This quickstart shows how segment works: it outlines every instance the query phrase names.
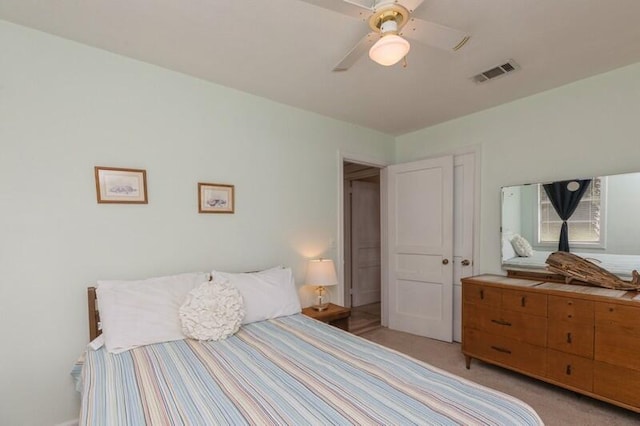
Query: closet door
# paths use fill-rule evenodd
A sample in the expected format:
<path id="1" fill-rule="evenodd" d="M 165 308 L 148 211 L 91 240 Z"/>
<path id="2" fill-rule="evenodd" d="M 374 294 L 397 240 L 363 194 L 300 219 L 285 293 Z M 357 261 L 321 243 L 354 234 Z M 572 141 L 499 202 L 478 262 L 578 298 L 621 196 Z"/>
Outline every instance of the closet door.
<path id="1" fill-rule="evenodd" d="M 388 323 L 390 328 L 410 333 L 452 342 L 453 320 L 453 155 L 396 165 L 387 167 L 387 241 L 388 277 Z"/>

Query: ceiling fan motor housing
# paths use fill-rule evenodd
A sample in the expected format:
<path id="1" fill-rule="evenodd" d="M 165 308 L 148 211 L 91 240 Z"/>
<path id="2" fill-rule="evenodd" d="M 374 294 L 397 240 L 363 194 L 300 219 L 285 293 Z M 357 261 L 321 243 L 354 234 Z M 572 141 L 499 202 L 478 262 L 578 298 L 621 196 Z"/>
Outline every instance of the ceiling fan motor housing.
<path id="1" fill-rule="evenodd" d="M 398 31 L 398 25 L 396 21 L 391 19 L 386 21 L 381 24 L 380 31 L 382 35 L 385 35 L 389 33 L 397 33 Z"/>
<path id="2" fill-rule="evenodd" d="M 393 4 L 376 10 L 369 20 L 369 24 L 372 30 L 381 33 L 392 31 L 398 32 L 407 22 L 409 17 L 409 10 L 398 4 Z M 392 23 L 395 23 L 395 29 L 391 29 Z"/>

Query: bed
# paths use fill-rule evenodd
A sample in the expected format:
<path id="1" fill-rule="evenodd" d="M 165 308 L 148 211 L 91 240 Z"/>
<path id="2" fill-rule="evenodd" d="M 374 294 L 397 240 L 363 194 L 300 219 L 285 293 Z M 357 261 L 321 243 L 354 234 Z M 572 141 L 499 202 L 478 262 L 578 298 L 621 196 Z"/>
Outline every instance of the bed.
<path id="1" fill-rule="evenodd" d="M 336 424 L 542 425 L 541 419 L 529 406 L 513 397 L 471 382 L 298 313 L 246 324 L 230 337 L 219 341 L 178 340 L 141 346 L 116 354 L 108 352 L 104 347 L 97 350 L 87 349 L 71 371 L 81 395 L 80 425 L 116 425 L 313 424 Z M 89 313 L 93 336 L 98 334 L 99 313 L 95 309 L 95 292 L 89 290 Z"/>

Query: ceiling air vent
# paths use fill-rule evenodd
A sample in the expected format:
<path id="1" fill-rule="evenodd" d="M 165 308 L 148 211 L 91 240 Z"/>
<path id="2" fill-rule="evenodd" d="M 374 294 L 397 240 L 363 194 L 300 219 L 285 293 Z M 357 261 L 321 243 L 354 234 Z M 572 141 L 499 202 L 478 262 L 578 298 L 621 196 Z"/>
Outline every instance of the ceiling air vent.
<path id="1" fill-rule="evenodd" d="M 520 68 L 519 65 L 512 60 L 508 60 L 507 62 L 503 64 L 490 69 L 472 77 L 472 80 L 478 83 L 482 83 L 501 76 L 516 70 Z"/>

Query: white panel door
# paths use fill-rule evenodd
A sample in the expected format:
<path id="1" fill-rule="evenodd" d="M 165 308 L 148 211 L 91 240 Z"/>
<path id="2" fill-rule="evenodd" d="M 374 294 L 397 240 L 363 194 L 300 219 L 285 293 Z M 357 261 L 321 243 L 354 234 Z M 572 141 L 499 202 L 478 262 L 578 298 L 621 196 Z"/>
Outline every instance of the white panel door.
<path id="1" fill-rule="evenodd" d="M 452 341 L 453 319 L 453 179 L 453 156 L 448 156 L 391 166 L 387 170 L 388 272 L 388 318 L 389 328 L 446 341 Z"/>
<path id="2" fill-rule="evenodd" d="M 373 303 L 380 302 L 381 296 L 381 254 L 380 221 L 380 183 L 361 181 L 352 181 L 351 191 L 351 210 L 352 214 L 351 229 L 352 291 L 352 306 L 355 307 Z"/>
<path id="3" fill-rule="evenodd" d="M 460 342 L 461 336 L 462 322 L 461 318 L 462 304 L 461 278 L 473 275 L 473 254 L 475 181 L 475 153 L 469 153 L 454 156 L 454 210 L 453 277 L 453 340 Z"/>

